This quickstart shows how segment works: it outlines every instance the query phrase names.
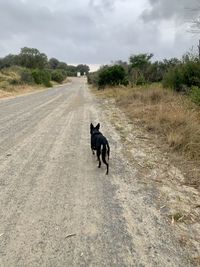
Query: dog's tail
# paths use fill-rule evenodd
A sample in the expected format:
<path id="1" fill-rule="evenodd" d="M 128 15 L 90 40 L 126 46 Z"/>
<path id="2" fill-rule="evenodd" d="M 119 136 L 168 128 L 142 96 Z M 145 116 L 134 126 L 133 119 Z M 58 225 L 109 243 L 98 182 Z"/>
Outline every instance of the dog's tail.
<path id="1" fill-rule="evenodd" d="M 107 153 L 108 159 L 109 161 L 110 152 L 110 148 L 108 142 L 107 142 L 106 146 L 107 144 Z"/>
<path id="2" fill-rule="evenodd" d="M 108 175 L 109 169 L 109 165 L 106 161 L 106 153 L 107 151 L 108 158 L 109 160 L 110 148 L 108 142 L 107 141 L 103 144 L 102 153 L 102 160 L 105 165 L 106 165 L 107 169 L 106 175 L 107 173 Z"/>

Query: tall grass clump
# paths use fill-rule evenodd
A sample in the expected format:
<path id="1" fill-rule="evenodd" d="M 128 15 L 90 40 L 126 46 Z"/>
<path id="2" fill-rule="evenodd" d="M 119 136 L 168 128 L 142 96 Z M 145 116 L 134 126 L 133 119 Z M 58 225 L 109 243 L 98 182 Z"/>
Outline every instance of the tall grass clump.
<path id="1" fill-rule="evenodd" d="M 111 88 L 103 92 L 104 95 L 111 98 L 115 98 L 117 105 L 127 114 L 129 118 L 142 126 L 153 134 L 161 137 L 171 150 L 175 151 L 184 155 L 190 159 L 200 162 L 200 109 L 189 100 L 185 95 L 181 95 L 173 90 L 166 89 L 161 86 L 150 85 L 148 86 L 123 87 Z"/>

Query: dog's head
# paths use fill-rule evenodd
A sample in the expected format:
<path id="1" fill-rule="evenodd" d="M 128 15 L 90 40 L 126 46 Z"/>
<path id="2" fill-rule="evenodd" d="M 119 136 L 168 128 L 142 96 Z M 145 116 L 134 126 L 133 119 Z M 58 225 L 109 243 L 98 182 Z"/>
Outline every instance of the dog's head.
<path id="1" fill-rule="evenodd" d="M 97 124 L 95 128 L 91 122 L 90 127 L 90 133 L 91 135 L 95 133 L 99 132 L 100 127 L 100 123 Z"/>

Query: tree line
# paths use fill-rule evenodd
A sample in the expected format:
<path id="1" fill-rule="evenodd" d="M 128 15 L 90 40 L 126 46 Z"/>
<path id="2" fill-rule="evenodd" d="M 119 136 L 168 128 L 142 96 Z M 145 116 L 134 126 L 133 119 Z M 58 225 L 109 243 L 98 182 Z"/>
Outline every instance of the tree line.
<path id="1" fill-rule="evenodd" d="M 123 86 L 132 85 L 130 86 L 144 85 L 152 83 L 162 83 L 163 87 L 170 88 L 180 93 L 190 94 L 194 102 L 200 103 L 200 61 L 198 57 L 192 53 L 186 53 L 181 59 L 173 58 L 169 59 L 165 59 L 161 61 L 152 62 L 153 54 L 143 54 L 131 55 L 128 62 L 121 61 L 116 61 L 114 64 L 103 66 L 96 72 L 88 74 L 88 82 L 96 86 L 100 89 L 108 86 L 125 85 Z"/>
<path id="2" fill-rule="evenodd" d="M 72 76 L 76 76 L 78 71 L 81 75 L 86 74 L 86 76 L 89 72 L 89 66 L 84 64 L 80 64 L 77 66 L 70 65 L 55 58 L 48 59 L 47 55 L 41 52 L 35 48 L 31 48 L 25 47 L 21 49 L 20 53 L 16 55 L 10 54 L 0 59 L 0 70 L 11 67 L 16 66 L 20 67 L 20 69 L 18 68 L 21 78 L 18 82 L 42 84 L 46 86 L 51 86 L 51 80 L 56 81 L 54 82 L 62 83 L 67 77 Z"/>

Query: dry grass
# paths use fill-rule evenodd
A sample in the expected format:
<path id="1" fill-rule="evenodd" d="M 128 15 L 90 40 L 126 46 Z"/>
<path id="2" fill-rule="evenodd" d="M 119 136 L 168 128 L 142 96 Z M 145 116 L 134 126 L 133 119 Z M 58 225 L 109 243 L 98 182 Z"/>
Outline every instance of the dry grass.
<path id="1" fill-rule="evenodd" d="M 18 74 L 17 68 L 8 68 L 0 71 L 0 98 L 10 96 L 16 93 L 16 84 L 15 86 L 11 84 L 11 82 L 13 79 L 18 80 L 20 79 L 19 72 Z"/>
<path id="2" fill-rule="evenodd" d="M 22 68 L 17 66 L 12 66 L 12 67 L 0 70 L 0 98 L 10 97 L 14 96 L 28 93 L 33 92 L 39 90 L 43 90 L 47 89 L 44 85 L 40 85 L 34 84 L 33 85 L 25 84 L 20 83 L 20 72 Z M 61 85 L 56 82 L 52 81 L 51 80 L 52 86 L 56 86 Z M 71 81 L 67 78 L 61 83 L 64 84 L 68 83 Z M 17 82 L 13 84 L 12 82 L 13 80 Z"/>
<path id="3" fill-rule="evenodd" d="M 16 67 L 12 67 L 14 68 L 11 68 L 0 71 L 0 98 L 3 98 L 18 95 L 27 93 L 32 92 L 36 90 L 41 89 L 41 86 L 36 85 L 20 84 L 13 85 L 10 81 L 14 79 L 17 80 L 21 79 L 20 78 L 20 76 L 18 72 L 17 71 L 18 68 Z"/>
<path id="4" fill-rule="evenodd" d="M 193 260 L 194 264 L 197 264 L 195 265 L 200 266 L 200 255 L 199 257 L 195 257 Z"/>
<path id="5" fill-rule="evenodd" d="M 109 88 L 98 92 L 98 94 L 107 97 L 116 99 L 117 104 L 131 119 L 136 121 L 145 127 L 149 131 L 163 137 L 165 141 L 171 149 L 177 151 L 182 154 L 195 161 L 200 162 L 200 111 L 198 107 L 191 103 L 191 101 L 185 97 L 169 90 L 164 89 L 158 85 L 152 85 L 147 87 L 139 87 L 133 88 L 129 87 Z"/>
<path id="6" fill-rule="evenodd" d="M 20 72 L 21 68 L 16 66 L 12 66 L 14 67 L 7 68 L 0 71 L 0 98 L 11 97 L 18 95 L 24 94 L 36 91 L 37 90 L 45 89 L 42 85 L 38 85 L 34 84 L 34 85 L 25 84 L 15 83 L 17 84 L 12 84 L 13 79 L 14 80 L 17 81 L 15 82 L 20 81 Z M 54 84 L 57 85 L 57 83 Z"/>
<path id="7" fill-rule="evenodd" d="M 29 93 L 36 92 L 38 90 L 45 90 L 45 89 L 38 86 L 23 85 L 13 86 L 10 85 L 6 87 L 6 89 L 4 88 L 3 90 L 0 86 L 0 98 L 12 97 L 14 96 L 21 95 Z"/>

